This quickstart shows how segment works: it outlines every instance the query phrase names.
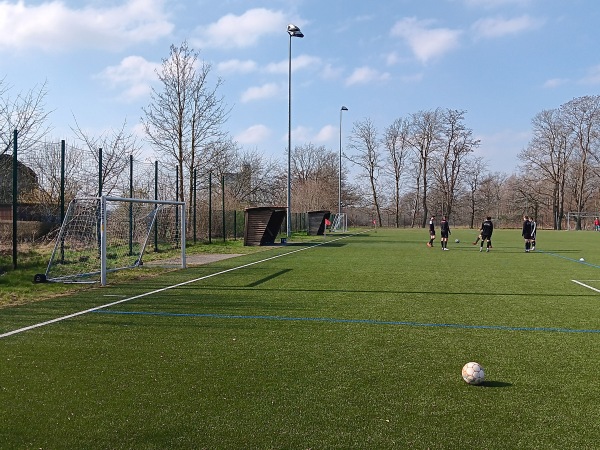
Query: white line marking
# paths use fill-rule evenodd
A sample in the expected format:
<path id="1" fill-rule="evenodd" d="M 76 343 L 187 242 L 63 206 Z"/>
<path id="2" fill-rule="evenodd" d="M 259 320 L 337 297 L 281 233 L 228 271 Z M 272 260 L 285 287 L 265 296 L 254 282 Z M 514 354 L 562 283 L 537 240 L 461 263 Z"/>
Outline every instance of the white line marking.
<path id="1" fill-rule="evenodd" d="M 198 278 L 190 280 L 177 284 L 138 295 L 120 300 L 96 307 L 36 324 L 8 332 L 0 335 L 0 339 L 37 328 L 55 323 L 79 316 L 102 309 L 108 308 L 122 303 L 152 295 L 200 281 L 223 274 L 272 260 L 295 253 L 331 243 L 343 239 L 363 233 L 370 230 L 368 230 L 352 235 L 344 236 L 328 241 L 319 243 L 277 255 L 261 260 L 249 263 L 236 267 L 228 269 Z"/>
<path id="2" fill-rule="evenodd" d="M 571 280 L 571 281 L 584 287 L 594 291 L 600 293 L 600 290 L 583 283 L 579 281 L 575 280 Z"/>

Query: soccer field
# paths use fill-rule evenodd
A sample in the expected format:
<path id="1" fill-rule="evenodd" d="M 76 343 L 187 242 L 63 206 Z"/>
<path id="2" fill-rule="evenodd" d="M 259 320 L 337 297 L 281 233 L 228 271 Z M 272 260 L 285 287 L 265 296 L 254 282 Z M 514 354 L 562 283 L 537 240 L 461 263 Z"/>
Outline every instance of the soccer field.
<path id="1" fill-rule="evenodd" d="M 437 240 L 433 248 L 427 248 L 428 230 L 375 230 L 321 237 L 313 243 L 293 244 L 134 282 L 116 284 L 60 298 L 0 310 L 0 448 L 156 449 L 169 448 L 209 449 L 406 448 L 526 448 L 555 449 L 600 447 L 600 392 L 597 369 L 600 358 L 600 233 L 539 231 L 536 252 L 525 253 L 519 230 L 495 230 L 489 254 L 472 245 L 475 230 L 454 230 L 445 253 Z M 472 360 L 485 367 L 486 379 L 482 386 L 467 385 L 461 378 L 461 367 Z"/>

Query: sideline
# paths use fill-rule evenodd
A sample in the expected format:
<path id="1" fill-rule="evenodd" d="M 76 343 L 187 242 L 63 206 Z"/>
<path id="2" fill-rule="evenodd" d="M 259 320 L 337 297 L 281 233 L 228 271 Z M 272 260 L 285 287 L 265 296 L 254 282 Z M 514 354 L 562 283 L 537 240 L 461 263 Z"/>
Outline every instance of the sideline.
<path id="1" fill-rule="evenodd" d="M 598 293 L 600 293 L 600 289 L 595 288 L 577 280 L 570 280 L 573 282 L 582 286 Z"/>
<path id="2" fill-rule="evenodd" d="M 0 334 L 0 339 L 21 333 L 69 319 L 100 310 L 114 306 L 123 303 L 141 298 L 163 292 L 220 275 L 240 269 L 248 267 L 306 250 L 329 244 L 340 240 L 352 237 L 371 231 L 371 229 L 367 229 L 357 233 L 339 237 L 335 239 L 318 243 L 305 247 L 277 255 L 261 260 L 249 263 L 201 277 L 141 294 L 99 306 L 74 313 L 32 325 L 8 332 Z"/>

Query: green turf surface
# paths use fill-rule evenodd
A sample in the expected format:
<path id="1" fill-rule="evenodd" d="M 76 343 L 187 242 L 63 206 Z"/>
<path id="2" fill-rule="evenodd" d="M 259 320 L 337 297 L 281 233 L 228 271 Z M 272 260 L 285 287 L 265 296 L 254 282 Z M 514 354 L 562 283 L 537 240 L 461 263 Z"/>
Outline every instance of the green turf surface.
<path id="1" fill-rule="evenodd" d="M 175 272 L 147 280 L 83 291 L 71 296 L 0 309 L 0 334 L 117 301 L 122 303 L 0 339 L 0 448 L 469 448 L 598 448 L 600 437 L 600 392 L 597 372 L 600 344 L 600 294 L 590 288 L 600 289 L 600 233 L 539 231 L 537 251 L 525 254 L 519 230 L 496 230 L 492 252 L 482 254 L 472 244 L 474 230 L 454 230 L 447 252 L 425 246 L 427 230 L 372 230 L 352 236 L 327 236 L 319 246 L 302 243 Z M 480 387 L 465 385 L 459 373 L 463 364 L 474 359 L 486 369 L 486 383 Z"/>

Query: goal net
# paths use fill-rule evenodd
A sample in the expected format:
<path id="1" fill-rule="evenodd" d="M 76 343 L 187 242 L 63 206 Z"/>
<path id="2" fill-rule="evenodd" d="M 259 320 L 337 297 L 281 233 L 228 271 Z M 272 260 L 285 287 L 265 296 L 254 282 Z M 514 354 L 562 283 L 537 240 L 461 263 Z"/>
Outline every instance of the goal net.
<path id="1" fill-rule="evenodd" d="M 347 232 L 348 228 L 347 227 L 347 215 L 344 213 L 340 213 L 336 214 L 333 214 L 332 221 L 331 219 L 332 224 L 330 230 L 332 232 L 340 231 L 343 232 Z"/>
<path id="2" fill-rule="evenodd" d="M 165 257 L 178 259 L 182 268 L 186 267 L 185 252 L 186 221 L 185 219 L 185 202 L 149 200 L 101 196 L 96 198 L 77 198 L 70 203 L 60 230 L 45 274 L 42 278 L 47 281 L 78 282 L 99 282 L 105 286 L 108 273 L 142 265 L 144 256 L 155 259 L 159 252 Z"/>

